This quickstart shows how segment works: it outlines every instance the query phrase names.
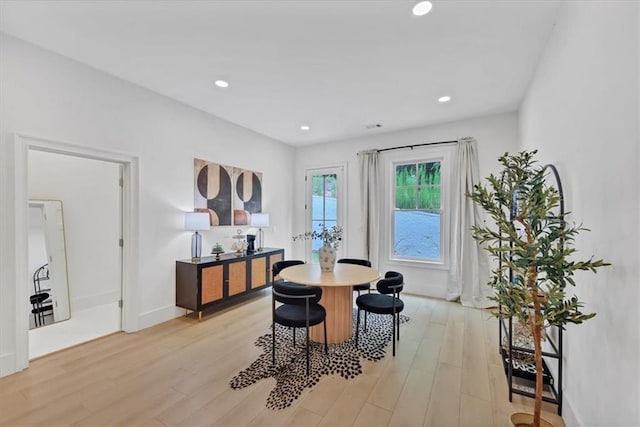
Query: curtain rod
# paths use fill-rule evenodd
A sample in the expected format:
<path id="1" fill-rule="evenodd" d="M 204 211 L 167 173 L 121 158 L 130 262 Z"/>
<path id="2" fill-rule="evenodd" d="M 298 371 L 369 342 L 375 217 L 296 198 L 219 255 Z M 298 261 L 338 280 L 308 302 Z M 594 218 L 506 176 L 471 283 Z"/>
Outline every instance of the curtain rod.
<path id="1" fill-rule="evenodd" d="M 453 141 L 448 141 L 432 142 L 419 144 L 400 146 L 388 148 L 380 149 L 376 150 L 380 153 L 381 152 L 400 149 L 408 148 L 412 149 L 415 147 L 446 144 L 456 143 L 459 141 L 455 140 L 451 140 Z"/>
<path id="2" fill-rule="evenodd" d="M 453 140 L 449 141 L 444 141 L 424 143 L 411 145 L 400 146 L 381 149 L 365 150 L 363 151 L 377 151 L 378 153 L 386 151 L 408 148 L 412 149 L 415 147 L 428 146 L 433 145 L 450 144 L 454 143 L 458 143 L 458 140 Z M 356 154 L 358 155 L 361 153 L 359 152 Z"/>

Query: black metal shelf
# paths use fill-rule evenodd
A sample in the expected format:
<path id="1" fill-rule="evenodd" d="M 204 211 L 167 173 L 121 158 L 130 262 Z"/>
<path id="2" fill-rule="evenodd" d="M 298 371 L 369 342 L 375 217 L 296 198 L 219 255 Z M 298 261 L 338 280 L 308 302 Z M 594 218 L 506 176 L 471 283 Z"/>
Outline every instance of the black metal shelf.
<path id="1" fill-rule="evenodd" d="M 513 345 L 513 318 L 499 319 L 499 350 L 505 371 L 509 389 L 509 401 L 511 402 L 515 393 L 535 399 L 535 365 L 521 361 L 516 357 L 517 353 L 534 355 L 534 348 Z M 546 340 L 554 351 L 543 351 L 543 400 L 557 405 L 557 414 L 561 415 L 562 407 L 562 328 L 557 327 L 558 334 L 557 343 L 547 334 Z M 549 363 L 554 362 L 557 366 L 557 378 L 554 377 L 545 358 L 549 359 Z M 507 345 L 503 345 L 503 335 L 506 339 Z"/>
<path id="2" fill-rule="evenodd" d="M 514 368 L 514 353 L 535 354 L 533 347 L 524 347 L 513 344 L 513 317 L 499 318 L 499 353 L 503 362 L 509 390 L 509 399 L 511 403 L 514 393 L 535 399 L 535 365 L 526 370 Z M 553 351 L 542 351 L 543 375 L 543 393 L 542 400 L 557 405 L 557 413 L 561 416 L 562 408 L 562 364 L 563 360 L 562 355 L 563 331 L 562 327 L 546 325 L 558 331 L 555 340 L 547 333 L 546 339 Z M 559 215 L 564 216 L 565 212 L 563 191 L 558 172 L 553 165 L 549 164 L 543 167 L 550 170 L 555 178 L 559 196 Z M 557 368 L 557 378 L 554 378 L 545 358 L 551 363 L 553 362 Z M 514 282 L 513 271 L 509 268 L 509 281 Z M 506 338 L 507 344 L 503 345 L 503 334 Z M 502 257 L 499 261 L 499 268 L 502 268 Z M 513 249 L 513 241 L 508 243 Z M 511 221 L 515 213 L 511 212 Z M 499 239 L 502 243 L 502 235 Z M 503 310 L 500 305 L 499 310 Z M 510 253 L 506 256 L 511 257 Z"/>

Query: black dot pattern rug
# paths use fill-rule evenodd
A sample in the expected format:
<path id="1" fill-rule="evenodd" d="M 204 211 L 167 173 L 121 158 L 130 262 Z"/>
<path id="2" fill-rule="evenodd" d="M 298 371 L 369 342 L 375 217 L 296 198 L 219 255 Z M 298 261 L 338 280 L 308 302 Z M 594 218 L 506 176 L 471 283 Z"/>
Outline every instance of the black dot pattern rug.
<path id="1" fill-rule="evenodd" d="M 306 337 L 304 328 L 296 329 L 296 347 L 293 346 L 293 329 L 276 324 L 276 364 L 272 365 L 272 339 L 271 332 L 258 338 L 254 344 L 263 350 L 260 356 L 248 367 L 231 379 L 230 386 L 234 389 L 241 389 L 249 386 L 264 378 L 274 377 L 277 385 L 271 390 L 266 403 L 267 407 L 273 409 L 283 409 L 290 406 L 301 394 L 305 388 L 312 388 L 324 376 L 337 374 L 348 380 L 362 373 L 361 358 L 376 362 L 385 356 L 387 344 L 392 340 L 392 316 L 368 313 L 367 332 L 364 331 L 364 313 L 361 314 L 361 328 L 358 349 L 355 345 L 355 309 L 354 311 L 354 336 L 344 343 L 328 345 L 328 354 L 324 354 L 324 344 L 311 342 L 310 351 L 310 375 L 306 376 L 306 356 L 305 349 Z M 410 321 L 407 316 L 400 315 L 400 324 Z"/>

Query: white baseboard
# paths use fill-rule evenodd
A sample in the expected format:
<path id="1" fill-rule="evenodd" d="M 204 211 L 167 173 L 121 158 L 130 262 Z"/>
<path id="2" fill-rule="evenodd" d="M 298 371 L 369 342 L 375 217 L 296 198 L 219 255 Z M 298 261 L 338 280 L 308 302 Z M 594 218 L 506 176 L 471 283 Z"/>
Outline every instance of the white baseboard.
<path id="1" fill-rule="evenodd" d="M 17 372 L 15 361 L 15 357 L 16 359 L 15 353 L 5 353 L 0 356 L 0 378 L 6 376 L 10 375 Z"/>
<path id="2" fill-rule="evenodd" d="M 138 317 L 138 325 L 140 330 L 159 324 L 184 315 L 184 309 L 179 308 L 174 305 L 168 305 L 163 307 L 142 313 Z"/>
<path id="3" fill-rule="evenodd" d="M 71 299 L 71 307 L 72 313 L 89 309 L 99 306 L 117 302 L 120 297 L 120 291 L 111 291 L 103 293 L 76 298 Z"/>
<path id="4" fill-rule="evenodd" d="M 563 394 L 562 418 L 564 422 L 566 427 L 579 427 L 585 425 L 573 409 L 573 406 L 571 400 L 567 398 L 567 397 L 563 392 Z"/>
<path id="5" fill-rule="evenodd" d="M 413 286 L 405 284 L 403 291 L 409 294 L 427 297 L 442 299 L 446 299 L 446 285 L 440 285 L 420 286 Z"/>

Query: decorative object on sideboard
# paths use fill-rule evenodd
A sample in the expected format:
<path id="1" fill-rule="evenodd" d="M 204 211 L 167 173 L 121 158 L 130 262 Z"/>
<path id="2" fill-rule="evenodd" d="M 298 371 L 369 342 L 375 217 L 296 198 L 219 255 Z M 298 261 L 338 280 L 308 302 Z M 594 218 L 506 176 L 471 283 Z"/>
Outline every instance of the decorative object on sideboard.
<path id="1" fill-rule="evenodd" d="M 301 240 L 319 240 L 322 242 L 322 246 L 317 249 L 319 259 L 319 263 L 322 271 L 333 271 L 337 257 L 337 250 L 342 239 L 342 227 L 335 225 L 329 228 L 327 228 L 323 222 L 319 224 L 316 224 L 315 229 L 292 237 L 292 241 Z"/>
<path id="2" fill-rule="evenodd" d="M 232 249 L 235 250 L 235 253 L 238 257 L 242 255 L 244 250 L 246 250 L 247 246 L 247 244 L 245 240 L 245 235 L 244 235 L 242 230 L 238 229 L 235 235 L 231 238 L 235 240 L 232 244 Z"/>
<path id="3" fill-rule="evenodd" d="M 221 245 L 220 245 L 217 241 L 215 245 L 212 249 L 211 254 L 215 254 L 215 258 L 216 260 L 220 260 L 220 254 L 224 253 L 224 250 Z"/>
<path id="4" fill-rule="evenodd" d="M 258 251 L 262 251 L 264 248 L 264 233 L 263 228 L 266 228 L 270 226 L 269 219 L 269 213 L 255 213 L 251 215 L 251 227 L 258 227 Z"/>
<path id="5" fill-rule="evenodd" d="M 246 235 L 246 240 L 247 244 L 246 249 L 246 253 L 247 255 L 251 255 L 255 253 L 256 251 L 255 242 L 258 231 L 256 228 L 251 228 L 247 230 Z"/>
<path id="6" fill-rule="evenodd" d="M 185 215 L 185 230 L 194 231 L 191 244 L 191 254 L 192 262 L 199 262 L 201 257 L 202 243 L 202 237 L 197 231 L 210 230 L 210 217 L 207 213 L 199 212 L 187 212 Z"/>

